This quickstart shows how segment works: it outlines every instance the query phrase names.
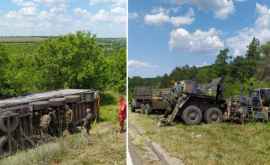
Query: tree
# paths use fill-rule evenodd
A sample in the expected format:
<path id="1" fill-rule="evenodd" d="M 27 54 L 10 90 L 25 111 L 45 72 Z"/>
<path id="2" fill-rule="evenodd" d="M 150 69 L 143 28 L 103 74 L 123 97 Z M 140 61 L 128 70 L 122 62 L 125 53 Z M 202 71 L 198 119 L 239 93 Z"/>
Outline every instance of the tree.
<path id="1" fill-rule="evenodd" d="M 77 33 L 50 39 L 46 41 L 39 47 L 37 56 L 36 57 L 37 64 L 43 78 L 42 85 L 43 86 L 48 89 L 73 88 L 95 88 L 100 89 L 105 88 L 106 84 L 108 80 L 108 65 L 102 50 L 99 46 L 96 41 L 96 37 L 89 33 L 81 32 Z"/>
<path id="2" fill-rule="evenodd" d="M 124 93 L 126 90 L 126 53 L 125 49 L 120 49 L 120 50 L 114 53 L 111 57 L 112 58 L 108 58 L 111 67 L 109 73 L 112 73 L 109 75 L 111 78 L 111 86 L 115 88 L 116 88 L 116 90 L 122 93 Z"/>
<path id="3" fill-rule="evenodd" d="M 225 48 L 227 49 L 220 50 L 219 54 L 218 54 L 216 59 L 215 62 L 215 69 L 217 73 L 219 76 L 226 75 L 228 71 L 227 67 L 229 59 L 232 58 L 227 54 L 229 53 L 229 49 Z"/>
<path id="4" fill-rule="evenodd" d="M 258 60 L 260 57 L 260 44 L 259 40 L 254 37 L 251 42 L 248 46 L 247 48 L 248 48 L 246 55 L 247 59 L 250 60 Z"/>
<path id="5" fill-rule="evenodd" d="M 7 86 L 8 86 L 5 78 L 6 74 L 6 68 L 9 61 L 8 56 L 8 55 L 4 46 L 2 45 L 0 45 L 0 76 L 1 74 L 0 79 L 0 98 L 3 98 L 7 93 L 6 88 L 7 90 Z"/>
<path id="6" fill-rule="evenodd" d="M 263 55 L 263 57 L 268 58 L 270 57 L 270 41 L 261 46 L 261 50 Z"/>
<path id="7" fill-rule="evenodd" d="M 261 59 L 260 59 L 256 68 L 257 68 L 257 76 L 256 76 L 259 80 L 270 81 L 270 42 L 267 43 L 261 46 L 262 55 L 263 55 Z"/>

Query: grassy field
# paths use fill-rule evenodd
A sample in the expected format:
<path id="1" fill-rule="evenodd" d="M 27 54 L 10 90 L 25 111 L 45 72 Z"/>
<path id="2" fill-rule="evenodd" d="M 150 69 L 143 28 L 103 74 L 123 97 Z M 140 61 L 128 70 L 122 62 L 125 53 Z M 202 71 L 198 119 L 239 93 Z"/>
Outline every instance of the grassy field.
<path id="1" fill-rule="evenodd" d="M 143 115 L 133 113 L 129 113 L 129 122 L 142 128 L 145 130 L 145 136 L 160 144 L 164 148 L 173 156 L 183 160 L 185 164 L 204 164 L 217 165 L 221 164 L 240 165 L 244 165 L 248 164 L 253 165 L 269 164 L 270 160 L 269 153 L 270 155 L 270 124 L 262 123 L 251 123 L 244 125 L 230 123 L 214 124 L 205 124 L 194 126 L 189 126 L 179 123 L 174 126 L 159 128 L 157 126 L 157 116 L 152 116 L 148 117 Z"/>
<path id="2" fill-rule="evenodd" d="M 117 104 L 114 103 L 101 106 L 101 114 L 102 122 L 95 124 L 91 133 L 89 137 L 85 136 L 85 133 L 83 132 L 72 135 L 67 135 L 47 144 L 42 145 L 36 148 L 25 151 L 21 151 L 14 155 L 3 159 L 0 162 L 1 165 L 68 165 L 91 165 L 95 164 L 99 165 L 121 165 L 125 164 L 125 134 L 120 134 L 118 131 L 119 127 L 117 121 Z M 116 97 L 115 93 L 112 97 Z"/>

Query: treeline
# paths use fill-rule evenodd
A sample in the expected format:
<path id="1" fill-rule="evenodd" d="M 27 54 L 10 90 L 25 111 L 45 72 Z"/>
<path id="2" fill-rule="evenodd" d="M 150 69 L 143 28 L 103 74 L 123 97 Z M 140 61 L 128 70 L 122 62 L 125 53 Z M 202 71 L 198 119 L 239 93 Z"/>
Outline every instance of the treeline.
<path id="1" fill-rule="evenodd" d="M 186 65 L 182 67 L 177 67 L 170 73 L 159 77 L 151 78 L 147 78 L 135 77 L 129 78 L 129 82 L 130 94 L 135 86 L 151 86 L 159 88 L 166 88 L 171 86 L 175 81 L 184 80 L 194 80 L 200 83 L 209 83 L 213 79 L 221 76 L 225 76 L 225 96 L 229 96 L 236 95 L 240 94 L 240 89 L 242 88 L 246 94 L 248 88 L 253 87 L 253 88 L 260 87 L 270 87 L 270 42 L 265 44 L 261 45 L 258 39 L 254 38 L 247 47 L 247 52 L 240 56 L 234 57 L 230 56 L 229 49 L 224 49 L 219 52 L 217 56 L 214 64 L 206 66 L 200 67 Z"/>
<path id="2" fill-rule="evenodd" d="M 3 98 L 27 94 L 36 92 L 67 88 L 74 88 L 97 89 L 102 91 L 109 90 L 116 90 L 120 92 L 125 92 L 126 81 L 126 46 L 119 47 L 117 43 L 117 49 L 112 45 L 108 50 L 106 46 L 101 46 L 97 41 L 96 37 L 90 33 L 86 32 L 78 32 L 74 34 L 70 34 L 58 37 L 53 37 L 34 45 L 24 44 L 11 47 L 7 44 L 0 44 L 0 97 Z"/>

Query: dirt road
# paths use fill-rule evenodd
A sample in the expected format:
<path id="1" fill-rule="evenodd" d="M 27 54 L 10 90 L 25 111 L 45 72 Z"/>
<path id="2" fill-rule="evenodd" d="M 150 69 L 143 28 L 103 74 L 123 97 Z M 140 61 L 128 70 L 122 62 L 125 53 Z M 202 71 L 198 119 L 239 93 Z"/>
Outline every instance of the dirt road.
<path id="1" fill-rule="evenodd" d="M 133 165 L 142 165 L 140 164 L 151 165 L 153 164 L 158 165 L 181 165 L 184 163 L 180 160 L 170 156 L 170 154 L 165 151 L 158 143 L 156 143 L 148 138 L 142 128 L 134 123 L 130 120 L 129 123 L 129 153 Z"/>

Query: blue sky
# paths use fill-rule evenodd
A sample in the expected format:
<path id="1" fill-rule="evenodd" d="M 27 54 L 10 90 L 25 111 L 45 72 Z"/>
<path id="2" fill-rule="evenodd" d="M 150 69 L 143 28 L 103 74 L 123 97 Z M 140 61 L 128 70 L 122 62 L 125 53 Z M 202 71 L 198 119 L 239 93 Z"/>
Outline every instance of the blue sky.
<path id="1" fill-rule="evenodd" d="M 127 11 L 126 13 L 127 4 L 126 0 L 1 0 L 0 5 L 0 36 L 13 36 L 46 35 L 59 35 L 77 31 L 80 30 L 89 31 L 96 34 L 99 37 L 126 37 Z"/>
<path id="2" fill-rule="evenodd" d="M 171 0 L 129 0 L 129 63 L 129 76 L 134 76 L 151 77 L 164 74 L 169 73 L 177 66 L 189 65 L 202 66 L 211 64 L 215 61 L 216 55 L 220 49 L 229 48 L 232 56 L 239 56 L 245 53 L 247 45 L 254 36 L 258 38 L 263 43 L 270 41 L 270 1 L 266 0 Z"/>

